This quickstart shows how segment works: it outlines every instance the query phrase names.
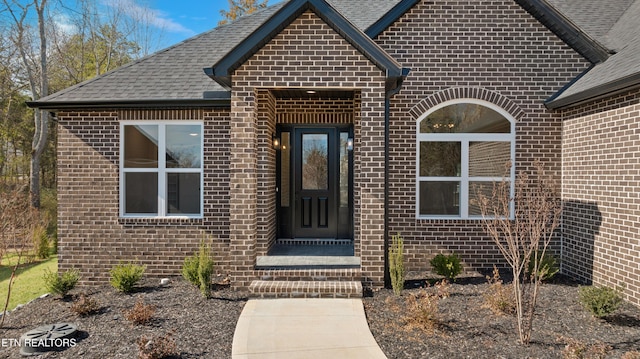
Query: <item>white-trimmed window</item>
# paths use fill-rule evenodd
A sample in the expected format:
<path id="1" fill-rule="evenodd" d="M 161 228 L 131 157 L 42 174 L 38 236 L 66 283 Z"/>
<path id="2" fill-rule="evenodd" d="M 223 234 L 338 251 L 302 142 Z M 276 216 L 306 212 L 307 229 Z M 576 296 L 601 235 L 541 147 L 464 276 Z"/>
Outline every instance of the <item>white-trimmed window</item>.
<path id="1" fill-rule="evenodd" d="M 494 182 L 505 180 L 510 181 L 512 194 L 515 172 L 512 165 L 508 173 L 509 178 L 505 178 L 507 162 L 515 163 L 515 122 L 506 111 L 488 102 L 475 99 L 458 99 L 439 104 L 420 117 L 417 124 L 417 145 L 416 210 L 418 218 L 437 219 L 450 218 L 454 219 L 481 218 L 481 214 L 477 194 L 479 190 L 490 197 Z"/>
<path id="2" fill-rule="evenodd" d="M 185 121 L 121 121 L 120 133 L 120 216 L 125 217 L 188 217 L 197 218 L 202 217 L 203 209 L 203 122 Z"/>

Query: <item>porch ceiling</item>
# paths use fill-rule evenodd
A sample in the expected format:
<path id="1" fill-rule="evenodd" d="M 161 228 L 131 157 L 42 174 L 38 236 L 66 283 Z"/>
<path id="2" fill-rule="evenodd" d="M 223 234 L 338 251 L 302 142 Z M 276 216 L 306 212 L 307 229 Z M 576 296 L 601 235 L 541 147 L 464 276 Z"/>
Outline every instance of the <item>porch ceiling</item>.
<path id="1" fill-rule="evenodd" d="M 276 99 L 336 99 L 349 100 L 354 98 L 354 90 L 334 89 L 320 89 L 322 90 L 314 89 L 286 88 L 288 89 L 276 89 L 270 90 Z"/>

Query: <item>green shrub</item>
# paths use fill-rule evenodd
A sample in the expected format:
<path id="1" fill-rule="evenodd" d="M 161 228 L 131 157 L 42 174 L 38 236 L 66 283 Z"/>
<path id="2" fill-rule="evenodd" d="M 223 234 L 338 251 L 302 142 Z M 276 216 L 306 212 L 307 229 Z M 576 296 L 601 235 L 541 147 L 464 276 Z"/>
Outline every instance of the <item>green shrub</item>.
<path id="1" fill-rule="evenodd" d="M 121 292 L 128 293 L 132 292 L 135 285 L 143 276 L 146 266 L 134 264 L 134 263 L 121 263 L 113 267 L 110 271 L 110 284 L 117 290 Z"/>
<path id="2" fill-rule="evenodd" d="M 462 267 L 461 262 L 458 256 L 454 254 L 447 255 L 441 254 L 437 254 L 430 262 L 431 266 L 438 275 L 441 275 L 448 279 L 452 280 L 459 275 L 462 271 Z"/>
<path id="3" fill-rule="evenodd" d="M 579 288 L 579 300 L 584 307 L 596 317 L 600 318 L 609 315 L 618 309 L 623 300 L 621 290 L 604 287 L 584 286 Z"/>
<path id="4" fill-rule="evenodd" d="M 204 297 L 209 297 L 213 273 L 214 273 L 214 262 L 211 256 L 211 252 L 209 247 L 203 239 L 200 244 L 198 252 L 189 257 L 185 258 L 182 270 L 182 274 L 185 279 L 200 289 Z"/>
<path id="5" fill-rule="evenodd" d="M 403 239 L 399 234 L 392 236 L 392 242 L 389 251 L 388 255 L 389 259 L 389 269 L 391 280 L 393 290 L 396 295 L 400 295 L 404 287 L 405 271 L 404 265 L 403 248 Z"/>
<path id="6" fill-rule="evenodd" d="M 71 290 L 74 288 L 80 278 L 78 270 L 69 270 L 59 275 L 56 273 L 47 270 L 44 275 L 44 279 L 47 290 L 52 293 L 57 295 L 64 296 Z"/>
<path id="7" fill-rule="evenodd" d="M 540 251 L 538 254 L 538 276 L 540 280 L 544 281 L 549 280 L 555 276 L 559 271 L 559 266 L 554 256 L 547 253 L 542 257 Z M 527 274 L 531 276 L 534 270 L 534 255 L 533 253 L 528 263 Z"/>
<path id="8" fill-rule="evenodd" d="M 43 225 L 37 225 L 34 229 L 32 236 L 33 243 L 34 247 L 35 256 L 39 259 L 45 259 L 49 257 L 50 253 L 50 244 L 49 237 L 47 233 L 47 228 Z"/>

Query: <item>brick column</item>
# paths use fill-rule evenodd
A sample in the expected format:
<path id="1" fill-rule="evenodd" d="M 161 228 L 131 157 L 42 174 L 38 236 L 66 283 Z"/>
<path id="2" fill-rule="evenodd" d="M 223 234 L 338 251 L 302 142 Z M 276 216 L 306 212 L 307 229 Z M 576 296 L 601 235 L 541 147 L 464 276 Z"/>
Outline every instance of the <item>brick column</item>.
<path id="1" fill-rule="evenodd" d="M 238 87 L 233 88 L 231 102 L 231 116 L 230 141 L 231 145 L 230 158 L 230 236 L 231 278 L 233 287 L 237 289 L 247 288 L 252 280 L 256 257 L 257 219 L 257 161 L 256 157 L 257 149 L 256 98 L 253 91 Z"/>

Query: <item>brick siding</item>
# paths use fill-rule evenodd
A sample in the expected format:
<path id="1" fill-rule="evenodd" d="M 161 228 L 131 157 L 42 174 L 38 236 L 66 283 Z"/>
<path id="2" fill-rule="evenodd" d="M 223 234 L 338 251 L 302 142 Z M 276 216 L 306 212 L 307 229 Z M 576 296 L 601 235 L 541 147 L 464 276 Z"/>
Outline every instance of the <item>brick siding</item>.
<path id="1" fill-rule="evenodd" d="M 84 284 L 104 282 L 108 279 L 108 270 L 121 261 L 137 261 L 147 265 L 147 273 L 156 276 L 179 275 L 184 258 L 196 251 L 204 233 L 211 237 L 218 274 L 228 274 L 229 264 L 227 256 L 229 232 L 229 141 L 228 110 L 194 110 L 135 110 L 117 111 L 101 110 L 58 113 L 58 217 L 59 263 L 60 270 L 79 268 Z M 204 124 L 204 215 L 202 219 L 145 219 L 119 218 L 119 202 L 120 120 L 202 120 Z"/>
<path id="2" fill-rule="evenodd" d="M 432 107 L 447 100 L 469 98 L 485 100 L 501 107 L 516 119 L 516 170 L 528 170 L 534 158 L 542 159 L 551 172 L 560 180 L 561 117 L 545 109 L 543 102 L 590 65 L 513 1 L 465 1 L 437 0 L 420 2 L 374 40 L 405 67 L 412 68 L 400 92 L 391 99 L 390 159 L 389 188 L 390 199 L 389 220 L 389 234 L 399 233 L 404 237 L 409 271 L 429 269 L 428 260 L 437 253 L 458 253 L 467 270 L 490 268 L 493 264 L 504 265 L 501 254 L 483 229 L 480 220 L 434 220 L 416 219 L 416 119 Z M 554 248 L 558 254 L 560 244 L 556 240 Z"/>
<path id="3" fill-rule="evenodd" d="M 640 227 L 640 166 L 639 162 L 640 146 L 640 90 L 633 90 L 610 97 L 563 110 L 564 121 L 563 134 L 563 184 L 562 193 L 564 205 L 563 220 L 564 231 L 563 252 L 563 271 L 585 282 L 614 287 L 623 286 L 626 299 L 640 306 L 640 239 L 637 232 Z"/>

